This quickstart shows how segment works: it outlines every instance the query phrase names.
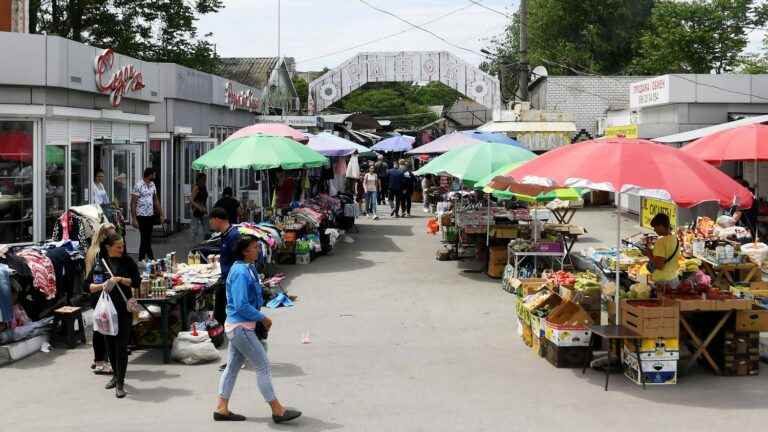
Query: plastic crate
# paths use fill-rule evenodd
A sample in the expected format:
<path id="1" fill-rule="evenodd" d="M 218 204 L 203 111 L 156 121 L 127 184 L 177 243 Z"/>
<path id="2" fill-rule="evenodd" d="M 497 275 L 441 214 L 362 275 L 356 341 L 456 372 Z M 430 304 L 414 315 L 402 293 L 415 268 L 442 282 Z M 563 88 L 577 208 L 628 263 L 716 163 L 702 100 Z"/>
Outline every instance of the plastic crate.
<path id="1" fill-rule="evenodd" d="M 547 360 L 551 364 L 557 368 L 582 368 L 589 364 L 592 359 L 592 351 L 591 347 L 559 347 L 545 338 L 541 338 L 540 342 L 543 355 Z"/>

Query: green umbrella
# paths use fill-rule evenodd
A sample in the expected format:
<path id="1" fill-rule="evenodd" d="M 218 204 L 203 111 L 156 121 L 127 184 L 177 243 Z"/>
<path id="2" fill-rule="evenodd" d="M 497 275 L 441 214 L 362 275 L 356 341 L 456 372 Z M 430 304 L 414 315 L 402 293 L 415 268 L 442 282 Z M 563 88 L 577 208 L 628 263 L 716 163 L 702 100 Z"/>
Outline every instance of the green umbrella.
<path id="1" fill-rule="evenodd" d="M 63 165 L 65 161 L 65 152 L 63 147 L 51 145 L 45 146 L 46 156 L 46 163 L 49 165 Z"/>
<path id="2" fill-rule="evenodd" d="M 548 202 L 557 199 L 565 201 L 575 201 L 581 199 L 582 195 L 589 191 L 585 189 L 569 188 L 561 188 L 533 195 L 506 190 L 501 190 L 493 188 L 491 184 L 496 177 L 502 176 L 524 164 L 526 162 L 519 162 L 506 165 L 481 179 L 476 183 L 475 187 L 491 194 L 498 199 L 504 200 L 515 199 L 522 201 L 531 203 L 536 202 Z M 527 185 L 520 185 L 521 189 L 527 188 Z"/>
<path id="3" fill-rule="evenodd" d="M 315 168 L 329 165 L 329 160 L 319 153 L 291 139 L 270 135 L 256 134 L 250 136 L 228 140 L 203 155 L 192 163 L 192 168 L 196 170 L 225 168 L 234 169 L 246 169 L 251 168 L 257 170 L 280 168 L 288 170 L 294 169 Z"/>
<path id="4" fill-rule="evenodd" d="M 465 146 L 452 150 L 436 158 L 420 169 L 415 172 L 416 176 L 429 174 L 438 175 L 449 175 L 460 179 L 467 185 L 472 186 L 479 181 L 493 172 L 510 164 L 523 162 L 533 159 L 537 155 L 527 150 L 519 147 L 496 143 L 482 143 L 474 145 Z"/>

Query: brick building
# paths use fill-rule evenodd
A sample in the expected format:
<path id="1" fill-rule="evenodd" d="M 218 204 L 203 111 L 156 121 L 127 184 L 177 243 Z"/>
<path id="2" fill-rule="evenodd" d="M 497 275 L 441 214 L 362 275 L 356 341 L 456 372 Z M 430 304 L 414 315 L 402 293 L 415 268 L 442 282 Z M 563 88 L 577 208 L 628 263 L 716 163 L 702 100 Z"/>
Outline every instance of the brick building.
<path id="1" fill-rule="evenodd" d="M 572 115 L 578 130 L 584 129 L 593 137 L 597 135 L 599 131 L 598 122 L 606 116 L 608 111 L 626 110 L 629 106 L 629 94 L 630 84 L 648 78 L 641 76 L 548 76 L 539 78 L 530 85 L 530 94 L 531 108 L 542 111 L 567 113 Z"/>

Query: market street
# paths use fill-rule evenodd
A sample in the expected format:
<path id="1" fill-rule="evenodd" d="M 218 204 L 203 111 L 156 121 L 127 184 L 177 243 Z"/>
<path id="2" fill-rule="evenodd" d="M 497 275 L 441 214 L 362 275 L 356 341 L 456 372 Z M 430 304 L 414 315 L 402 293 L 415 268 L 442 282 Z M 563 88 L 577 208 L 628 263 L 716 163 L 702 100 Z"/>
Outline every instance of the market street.
<path id="1" fill-rule="evenodd" d="M 245 424 L 214 424 L 211 419 L 219 374 L 218 363 L 193 366 L 177 364 L 163 365 L 159 351 L 138 351 L 130 357 L 127 381 L 128 398 L 120 401 L 102 387 L 106 379 L 93 375 L 88 368 L 92 354 L 90 347 L 41 353 L 0 369 L 4 407 L 3 424 L 16 432 L 93 430 L 128 431 L 304 430 L 309 431 L 535 431 L 668 430 L 722 430 L 738 417 L 740 430 L 759 428 L 768 420 L 768 378 L 765 374 L 752 378 L 721 378 L 703 370 L 681 378 L 682 385 L 643 389 L 619 375 L 613 375 L 608 393 L 602 390 L 604 375 L 593 370 L 582 376 L 580 369 L 557 369 L 533 355 L 516 334 L 513 297 L 502 290 L 499 282 L 481 274 L 462 271 L 472 265 L 434 260 L 439 239 L 425 234 L 425 218 L 408 219 L 360 220 L 360 232 L 353 244 L 340 244 L 332 255 L 307 266 L 290 266 L 288 289 L 300 297 L 294 309 L 268 310 L 275 323 L 270 339 L 270 355 L 277 394 L 286 404 L 303 410 L 305 416 L 291 426 L 274 426 L 257 390 L 253 371 L 244 371 L 233 395 L 232 409 L 249 417 Z M 577 222 L 586 226 L 596 241 L 610 241 L 614 219 L 612 211 L 594 209 L 577 215 Z M 311 343 L 301 343 L 307 332 Z"/>

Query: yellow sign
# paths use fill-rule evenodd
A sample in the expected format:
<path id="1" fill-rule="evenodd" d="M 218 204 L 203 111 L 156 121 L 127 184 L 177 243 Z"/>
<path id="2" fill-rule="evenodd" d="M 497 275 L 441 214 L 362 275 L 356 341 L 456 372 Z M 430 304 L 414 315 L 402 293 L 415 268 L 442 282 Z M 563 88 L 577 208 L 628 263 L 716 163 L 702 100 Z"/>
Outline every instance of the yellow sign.
<path id="1" fill-rule="evenodd" d="M 638 138 L 638 125 L 626 125 L 624 126 L 619 126 L 609 127 L 605 129 L 605 137 L 611 137 L 613 138 L 621 136 L 627 138 Z"/>
<path id="2" fill-rule="evenodd" d="M 657 214 L 662 213 L 666 214 L 669 218 L 672 230 L 675 230 L 677 226 L 677 206 L 672 202 L 648 198 L 642 198 L 641 221 L 641 226 L 646 228 L 653 229 L 650 223 L 651 221 Z"/>

